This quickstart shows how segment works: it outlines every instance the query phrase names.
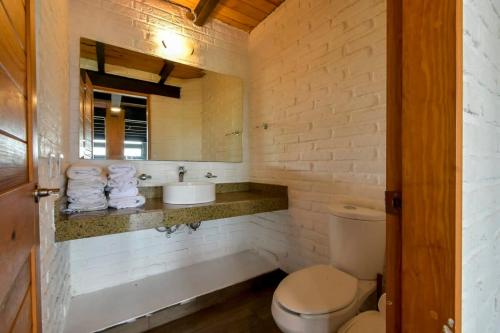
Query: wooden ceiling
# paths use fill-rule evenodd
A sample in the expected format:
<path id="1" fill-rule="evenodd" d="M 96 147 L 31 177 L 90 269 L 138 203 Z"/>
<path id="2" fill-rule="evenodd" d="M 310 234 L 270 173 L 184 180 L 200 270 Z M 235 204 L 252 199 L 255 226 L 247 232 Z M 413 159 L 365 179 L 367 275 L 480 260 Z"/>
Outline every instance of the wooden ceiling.
<path id="1" fill-rule="evenodd" d="M 201 69 L 194 67 L 170 61 L 165 60 L 161 58 L 141 53 L 118 47 L 106 44 L 104 46 L 104 58 L 105 64 L 113 65 L 142 71 L 156 74 L 161 76 L 161 74 L 166 64 L 172 67 L 171 71 L 168 76 L 183 79 L 189 79 L 200 78 L 205 75 L 205 71 Z M 89 59 L 97 61 L 96 41 L 88 39 L 82 38 L 80 44 L 80 54 L 81 58 Z"/>
<path id="2" fill-rule="evenodd" d="M 215 6 L 209 10 L 207 15 L 242 30 L 250 32 L 252 30 L 279 6 L 285 1 L 283 0 L 200 0 L 166 0 L 169 2 L 174 3 L 190 8 L 192 12 L 198 14 L 200 7 L 207 6 Z M 205 20 L 202 20 L 202 25 Z"/>

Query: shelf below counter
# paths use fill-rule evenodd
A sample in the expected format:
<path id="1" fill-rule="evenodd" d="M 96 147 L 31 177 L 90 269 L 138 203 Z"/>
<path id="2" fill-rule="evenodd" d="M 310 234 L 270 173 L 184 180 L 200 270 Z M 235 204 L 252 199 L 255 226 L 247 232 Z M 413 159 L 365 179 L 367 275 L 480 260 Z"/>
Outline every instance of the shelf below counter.
<path id="1" fill-rule="evenodd" d="M 216 200 L 212 203 L 192 205 L 178 205 L 164 204 L 161 197 L 147 198 L 144 207 L 117 210 L 113 209 L 91 212 L 86 212 L 69 214 L 58 212 L 55 219 L 56 233 L 55 237 L 58 242 L 142 230 L 184 224 L 227 218 L 288 209 L 288 202 L 287 187 L 283 186 L 252 183 L 239 183 L 235 184 L 217 184 Z"/>

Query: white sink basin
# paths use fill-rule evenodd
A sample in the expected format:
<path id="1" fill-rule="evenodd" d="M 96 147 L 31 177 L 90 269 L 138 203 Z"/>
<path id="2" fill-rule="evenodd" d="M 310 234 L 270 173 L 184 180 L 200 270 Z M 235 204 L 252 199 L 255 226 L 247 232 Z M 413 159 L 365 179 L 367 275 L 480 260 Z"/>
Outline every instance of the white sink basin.
<path id="1" fill-rule="evenodd" d="M 165 184 L 163 188 L 163 202 L 170 204 L 197 204 L 215 201 L 215 184 L 208 182 L 174 182 Z"/>

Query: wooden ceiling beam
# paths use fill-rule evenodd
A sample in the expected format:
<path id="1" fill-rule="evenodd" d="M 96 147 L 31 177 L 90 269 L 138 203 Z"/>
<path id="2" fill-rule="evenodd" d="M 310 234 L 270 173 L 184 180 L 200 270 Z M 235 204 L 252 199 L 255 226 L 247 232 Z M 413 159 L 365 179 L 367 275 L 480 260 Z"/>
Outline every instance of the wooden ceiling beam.
<path id="1" fill-rule="evenodd" d="M 199 26 L 203 26 L 206 22 L 218 4 L 220 0 L 200 0 L 194 10 L 195 16 L 194 23 Z"/>
<path id="2" fill-rule="evenodd" d="M 175 68 L 175 64 L 171 62 L 167 61 L 165 61 L 164 65 L 161 70 L 159 74 L 161 78 L 160 79 L 158 83 L 162 85 L 163 85 L 174 69 Z"/>
<path id="3" fill-rule="evenodd" d="M 180 99 L 181 88 L 176 86 L 160 84 L 151 82 L 128 78 L 116 75 L 101 73 L 96 71 L 86 70 L 87 73 L 93 85 L 98 87 L 115 89 L 151 95 L 156 95 Z"/>
<path id="4" fill-rule="evenodd" d="M 98 69 L 99 73 L 105 73 L 105 45 L 101 42 L 96 42 L 96 54 Z"/>

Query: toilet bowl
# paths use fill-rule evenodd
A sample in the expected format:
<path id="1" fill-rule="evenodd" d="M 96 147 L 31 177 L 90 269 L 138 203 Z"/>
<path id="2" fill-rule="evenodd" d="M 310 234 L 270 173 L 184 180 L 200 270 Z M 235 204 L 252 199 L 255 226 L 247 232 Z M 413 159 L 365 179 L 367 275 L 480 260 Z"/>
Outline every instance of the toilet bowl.
<path id="1" fill-rule="evenodd" d="M 383 270 L 385 242 L 385 213 L 362 207 L 350 205 L 335 205 L 331 207 L 330 234 L 331 265 L 317 265 L 300 270 L 290 274 L 281 282 L 274 293 L 271 308 L 273 317 L 278 327 L 285 333 L 316 333 L 337 332 L 342 325 L 357 315 L 361 306 L 365 301 L 376 289 L 376 275 Z"/>

